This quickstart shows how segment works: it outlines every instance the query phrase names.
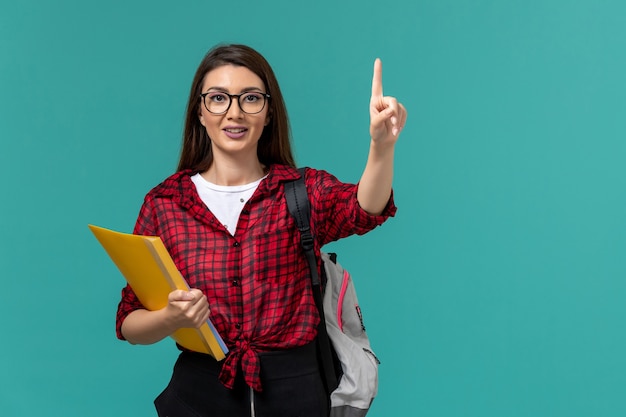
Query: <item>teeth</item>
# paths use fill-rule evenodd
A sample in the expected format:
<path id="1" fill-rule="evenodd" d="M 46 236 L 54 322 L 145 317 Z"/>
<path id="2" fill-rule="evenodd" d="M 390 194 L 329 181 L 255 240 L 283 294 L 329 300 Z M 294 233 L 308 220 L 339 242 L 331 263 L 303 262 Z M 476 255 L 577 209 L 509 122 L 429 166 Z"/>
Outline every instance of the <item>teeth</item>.
<path id="1" fill-rule="evenodd" d="M 228 132 L 233 133 L 240 133 L 245 131 L 247 129 L 240 128 L 238 129 L 224 129 Z"/>

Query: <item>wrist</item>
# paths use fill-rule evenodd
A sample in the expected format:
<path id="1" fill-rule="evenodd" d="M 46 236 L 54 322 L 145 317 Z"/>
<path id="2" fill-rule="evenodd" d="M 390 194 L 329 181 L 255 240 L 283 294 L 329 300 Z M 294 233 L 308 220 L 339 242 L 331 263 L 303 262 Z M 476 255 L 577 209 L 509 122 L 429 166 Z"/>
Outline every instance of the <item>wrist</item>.
<path id="1" fill-rule="evenodd" d="M 161 310 L 158 310 L 160 314 L 159 320 L 162 324 L 162 328 L 164 332 L 170 335 L 183 326 L 181 319 L 175 310 L 171 308 L 169 304 Z"/>
<path id="2" fill-rule="evenodd" d="M 371 138 L 370 145 L 369 156 L 370 158 L 387 160 L 388 159 L 393 159 L 395 148 L 395 142 L 385 142 L 377 141 Z"/>

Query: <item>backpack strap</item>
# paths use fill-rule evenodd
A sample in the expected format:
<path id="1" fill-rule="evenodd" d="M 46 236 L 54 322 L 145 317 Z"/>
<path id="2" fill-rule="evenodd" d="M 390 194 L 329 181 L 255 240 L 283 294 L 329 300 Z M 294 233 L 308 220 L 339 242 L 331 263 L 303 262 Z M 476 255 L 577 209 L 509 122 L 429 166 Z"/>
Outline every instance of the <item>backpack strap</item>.
<path id="1" fill-rule="evenodd" d="M 310 206 L 306 186 L 304 180 L 304 170 L 302 167 L 299 171 L 301 176 L 297 179 L 285 184 L 285 194 L 289 211 L 296 221 L 296 225 L 300 232 L 301 240 L 301 244 L 307 259 L 311 272 L 311 280 L 313 285 L 319 287 L 321 283 L 317 267 L 317 262 L 314 251 L 314 242 L 310 225 Z"/>
<path id="2" fill-rule="evenodd" d="M 327 389 L 330 394 L 337 386 L 337 379 L 333 363 L 333 359 L 330 342 L 326 328 L 325 315 L 324 316 L 321 282 L 317 266 L 317 261 L 314 250 L 314 241 L 310 225 L 311 224 L 310 205 L 305 182 L 305 168 L 299 168 L 300 177 L 298 179 L 285 183 L 284 190 L 289 211 L 294 218 L 301 237 L 300 241 L 309 265 L 312 287 L 315 303 L 319 312 L 320 320 L 318 328 L 318 346 Z"/>

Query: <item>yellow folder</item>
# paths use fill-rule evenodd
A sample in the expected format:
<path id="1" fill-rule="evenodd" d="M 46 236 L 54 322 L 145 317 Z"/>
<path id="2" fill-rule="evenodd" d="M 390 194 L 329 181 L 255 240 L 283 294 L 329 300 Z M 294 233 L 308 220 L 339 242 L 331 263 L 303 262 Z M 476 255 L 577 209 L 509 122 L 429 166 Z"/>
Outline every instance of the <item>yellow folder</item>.
<path id="1" fill-rule="evenodd" d="M 176 267 L 159 236 L 145 236 L 123 233 L 92 225 L 88 225 L 92 232 L 116 265 L 145 308 L 149 310 L 157 310 L 166 307 L 169 293 L 176 289 L 189 290 L 189 286 Z M 192 328 L 181 328 L 171 335 L 176 342 L 187 349 L 212 355 L 217 360 L 222 360 L 228 350 L 212 323 L 209 320 L 198 329 Z"/>

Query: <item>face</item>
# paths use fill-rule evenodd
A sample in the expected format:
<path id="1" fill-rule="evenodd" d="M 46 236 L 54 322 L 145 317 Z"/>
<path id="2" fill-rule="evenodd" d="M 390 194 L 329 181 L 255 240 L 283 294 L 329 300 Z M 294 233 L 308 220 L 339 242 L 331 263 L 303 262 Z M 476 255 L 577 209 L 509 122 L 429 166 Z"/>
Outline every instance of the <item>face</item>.
<path id="1" fill-rule="evenodd" d="M 254 114 L 248 114 L 242 111 L 237 98 L 233 96 L 231 105 L 224 114 L 215 114 L 208 111 L 202 101 L 200 105 L 199 118 L 211 141 L 213 154 L 215 158 L 228 155 L 232 156 L 241 155 L 256 156 L 257 145 L 264 128 L 269 122 L 269 105 L 267 101 L 261 112 Z M 240 95 L 248 92 L 259 93 L 267 93 L 263 82 L 257 75 L 245 67 L 229 65 L 225 65 L 214 69 L 206 74 L 203 84 L 202 93 L 210 93 L 210 97 L 206 97 L 207 103 L 211 100 L 217 103 L 228 98 L 224 93 Z M 254 100 L 254 97 L 248 97 L 243 100 Z"/>

